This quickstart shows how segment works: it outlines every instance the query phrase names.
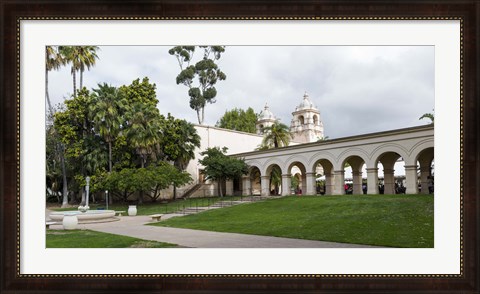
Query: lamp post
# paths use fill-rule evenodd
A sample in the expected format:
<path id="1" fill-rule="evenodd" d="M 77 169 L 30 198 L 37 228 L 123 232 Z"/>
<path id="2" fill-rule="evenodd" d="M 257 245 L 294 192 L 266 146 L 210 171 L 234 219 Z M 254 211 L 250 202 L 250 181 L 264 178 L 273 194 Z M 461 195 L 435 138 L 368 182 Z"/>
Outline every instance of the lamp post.
<path id="1" fill-rule="evenodd" d="M 106 197 L 105 195 L 106 203 L 106 209 L 108 210 L 109 199 L 108 198 L 108 190 L 106 190 L 105 193 Z"/>
<path id="2" fill-rule="evenodd" d="M 86 203 L 85 207 L 87 211 L 89 208 L 89 187 L 90 177 L 88 176 L 85 178 L 86 182 Z"/>

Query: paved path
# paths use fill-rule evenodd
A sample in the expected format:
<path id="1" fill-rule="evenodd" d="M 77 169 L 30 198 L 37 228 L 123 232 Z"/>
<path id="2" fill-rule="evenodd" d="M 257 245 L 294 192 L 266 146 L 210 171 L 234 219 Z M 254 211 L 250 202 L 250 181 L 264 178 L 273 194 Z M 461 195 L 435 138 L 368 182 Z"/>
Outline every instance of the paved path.
<path id="1" fill-rule="evenodd" d="M 374 248 L 374 246 L 329 242 L 296 239 L 231 233 L 226 233 L 186 229 L 143 225 L 151 222 L 151 218 L 147 216 L 125 216 L 119 217 L 119 221 L 89 224 L 80 224 L 78 228 L 129 236 L 142 239 L 177 244 L 183 247 L 208 248 Z M 166 219 L 179 215 L 171 214 L 166 214 L 161 219 Z M 62 225 L 51 225 L 50 229 L 62 229 Z"/>

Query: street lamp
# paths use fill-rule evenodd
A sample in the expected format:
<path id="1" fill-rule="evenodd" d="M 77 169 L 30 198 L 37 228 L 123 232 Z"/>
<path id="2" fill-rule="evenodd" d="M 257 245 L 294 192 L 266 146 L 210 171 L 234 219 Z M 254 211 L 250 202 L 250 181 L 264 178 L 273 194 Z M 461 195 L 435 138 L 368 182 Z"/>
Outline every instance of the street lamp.
<path id="1" fill-rule="evenodd" d="M 88 210 L 89 208 L 89 187 L 90 177 L 88 176 L 85 178 L 86 182 L 86 202 L 85 209 Z"/>
<path id="2" fill-rule="evenodd" d="M 105 193 L 106 197 L 105 195 L 106 203 L 106 209 L 108 210 L 109 199 L 108 198 L 108 190 L 106 190 Z"/>

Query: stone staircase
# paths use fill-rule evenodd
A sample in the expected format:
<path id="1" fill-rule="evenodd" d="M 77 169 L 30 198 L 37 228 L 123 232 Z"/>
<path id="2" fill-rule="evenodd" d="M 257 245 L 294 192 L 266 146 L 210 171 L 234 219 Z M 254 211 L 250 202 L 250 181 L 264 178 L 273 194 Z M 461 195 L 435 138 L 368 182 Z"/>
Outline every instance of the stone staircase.
<path id="1" fill-rule="evenodd" d="M 193 207 L 187 207 L 175 213 L 178 214 L 189 215 L 198 213 L 212 209 L 216 209 L 234 206 L 236 205 L 255 202 L 262 201 L 270 199 L 277 199 L 283 196 L 248 196 L 241 198 L 241 200 L 229 200 L 219 201 L 209 206 Z"/>

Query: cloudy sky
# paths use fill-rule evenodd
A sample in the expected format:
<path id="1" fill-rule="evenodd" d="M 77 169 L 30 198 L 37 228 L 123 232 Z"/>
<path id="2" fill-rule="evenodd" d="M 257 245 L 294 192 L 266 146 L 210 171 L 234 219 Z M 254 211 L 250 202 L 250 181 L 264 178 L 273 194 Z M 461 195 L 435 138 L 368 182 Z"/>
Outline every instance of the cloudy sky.
<path id="1" fill-rule="evenodd" d="M 281 122 L 289 125 L 295 108 L 302 100 L 306 91 L 321 113 L 326 135 L 332 139 L 347 136 L 428 124 L 427 120 L 418 121 L 421 114 L 434 110 L 434 46 L 228 46 L 217 64 L 227 76 L 226 80 L 217 83 L 217 103 L 207 105 L 205 112 L 205 124 L 214 125 L 226 111 L 235 107 L 244 109 L 251 107 L 257 112 L 262 111 L 266 103 Z M 169 46 L 101 46 L 96 66 L 84 74 L 84 86 L 90 89 L 104 82 L 114 86 L 129 85 L 134 79 L 148 77 L 157 87 L 158 108 L 162 114 L 170 114 L 197 124 L 196 112 L 189 107 L 189 99 L 186 86 L 176 84 L 175 79 L 180 70 L 176 58 L 168 54 Z M 69 67 L 49 73 L 49 91 L 53 103 L 60 103 L 72 94 L 72 79 Z M 196 59 L 202 55 L 196 52 Z"/>

